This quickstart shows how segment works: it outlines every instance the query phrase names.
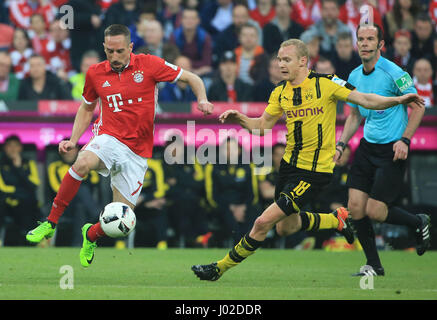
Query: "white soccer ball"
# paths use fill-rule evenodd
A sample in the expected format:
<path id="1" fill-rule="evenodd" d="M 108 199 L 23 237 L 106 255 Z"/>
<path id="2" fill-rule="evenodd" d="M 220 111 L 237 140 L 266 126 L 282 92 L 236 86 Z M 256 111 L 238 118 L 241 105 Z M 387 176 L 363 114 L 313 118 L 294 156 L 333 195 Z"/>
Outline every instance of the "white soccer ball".
<path id="1" fill-rule="evenodd" d="M 117 238 L 124 237 L 128 235 L 133 231 L 136 225 L 136 218 L 135 214 L 131 208 L 127 205 L 123 203 L 119 202 L 112 202 L 105 206 L 105 207 L 101 213 L 99 219 L 102 229 L 106 235 L 112 238 Z"/>

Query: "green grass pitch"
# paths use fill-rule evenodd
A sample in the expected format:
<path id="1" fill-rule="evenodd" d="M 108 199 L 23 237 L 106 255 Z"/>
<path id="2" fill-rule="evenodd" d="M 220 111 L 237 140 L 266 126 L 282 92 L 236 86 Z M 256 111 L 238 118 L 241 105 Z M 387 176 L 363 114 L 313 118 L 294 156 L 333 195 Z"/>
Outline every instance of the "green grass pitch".
<path id="1" fill-rule="evenodd" d="M 437 252 L 428 252 L 420 258 L 414 252 L 386 251 L 380 253 L 387 276 L 374 278 L 374 290 L 360 288 L 360 278 L 349 276 L 352 272 L 357 271 L 364 261 L 363 252 L 325 252 L 320 250 L 306 251 L 270 249 L 260 249 L 239 266 L 229 271 L 216 282 L 199 281 L 190 270 L 191 264 L 206 264 L 223 257 L 229 251 L 225 249 L 170 249 L 162 251 L 154 249 L 130 249 L 118 250 L 110 248 L 97 248 L 95 259 L 92 266 L 87 269 L 81 268 L 79 261 L 79 248 L 22 248 L 6 247 L 0 249 L 0 299 L 93 299 L 214 300 L 278 300 L 301 299 L 437 299 Z M 60 282 L 64 274 L 59 271 L 64 264 L 72 267 L 73 289 L 61 289 Z"/>

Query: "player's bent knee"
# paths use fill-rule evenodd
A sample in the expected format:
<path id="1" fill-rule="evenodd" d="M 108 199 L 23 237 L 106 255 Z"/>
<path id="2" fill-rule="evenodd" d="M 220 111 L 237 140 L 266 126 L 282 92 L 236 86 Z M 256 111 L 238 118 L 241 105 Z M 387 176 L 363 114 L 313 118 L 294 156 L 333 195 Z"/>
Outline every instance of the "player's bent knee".
<path id="1" fill-rule="evenodd" d="M 91 170 L 90 167 L 89 161 L 84 157 L 80 157 L 78 158 L 77 158 L 72 167 L 73 167 L 73 170 L 79 175 L 83 177 L 87 175 L 90 171 Z"/>
<path id="2" fill-rule="evenodd" d="M 382 222 L 386 220 L 387 207 L 381 202 L 376 203 L 375 201 L 369 200 L 366 207 L 366 213 L 369 218 L 376 221 Z"/>
<path id="3" fill-rule="evenodd" d="M 272 227 L 272 225 L 269 219 L 264 216 L 261 215 L 255 220 L 254 225 L 255 230 L 263 232 L 268 232 Z"/>

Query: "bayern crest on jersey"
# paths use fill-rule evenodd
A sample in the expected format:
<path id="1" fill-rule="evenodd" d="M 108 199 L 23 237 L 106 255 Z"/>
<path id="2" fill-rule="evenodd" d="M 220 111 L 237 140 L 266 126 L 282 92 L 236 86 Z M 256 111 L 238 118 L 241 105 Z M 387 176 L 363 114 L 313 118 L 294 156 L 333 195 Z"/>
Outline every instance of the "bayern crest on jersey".
<path id="1" fill-rule="evenodd" d="M 132 72 L 133 78 L 133 79 L 136 83 L 140 83 L 144 80 L 143 71 L 140 71 L 138 70 L 133 73 Z"/>

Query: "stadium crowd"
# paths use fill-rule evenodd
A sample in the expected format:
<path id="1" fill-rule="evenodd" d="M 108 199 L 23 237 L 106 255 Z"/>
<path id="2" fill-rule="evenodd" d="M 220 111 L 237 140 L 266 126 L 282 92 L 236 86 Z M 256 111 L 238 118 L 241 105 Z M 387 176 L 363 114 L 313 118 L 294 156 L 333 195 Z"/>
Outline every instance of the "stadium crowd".
<path id="1" fill-rule="evenodd" d="M 290 38 L 299 38 L 307 44 L 310 52 L 310 67 L 320 73 L 334 73 L 346 80 L 353 69 L 361 64 L 355 45 L 355 30 L 360 21 L 360 7 L 365 4 L 373 7 L 373 20 L 384 29 L 384 55 L 409 72 L 419 93 L 426 101 L 426 106 L 430 108 L 437 103 L 437 0 L 388 0 L 384 1 L 362 0 L 161 0 L 7 0 L 0 3 L 0 100 L 80 100 L 88 67 L 105 59 L 102 43 L 104 28 L 116 22 L 130 27 L 135 53 L 151 53 L 198 75 L 204 80 L 210 101 L 249 101 L 266 102 L 272 90 L 282 78 L 275 54 L 281 42 Z M 135 211 L 138 219 L 134 246 L 155 246 L 162 249 L 172 246 L 228 246 L 247 232 L 258 214 L 273 201 L 275 178 L 284 149 L 283 144 L 273 147 L 273 171 L 266 175 L 254 175 L 253 165 L 210 165 L 188 164 L 168 165 L 163 160 L 163 148 L 155 148 L 154 158 L 149 161 L 141 195 Z M 0 160 L 0 240 L 3 244 L 24 245 L 25 235 L 34 221 L 46 215 L 51 200 L 59 189 L 60 182 L 77 155 L 79 148 L 60 158 L 55 147 L 47 147 L 43 180 L 37 169 L 34 149 L 25 149 L 18 136 L 10 136 L 4 142 Z M 94 173 L 89 175 L 61 223 L 67 226 L 58 230 L 72 235 L 56 245 L 81 246 L 80 226 L 89 221 L 95 222 L 101 209 L 108 201 L 108 185 L 102 177 Z M 336 167 L 332 186 L 311 204 L 321 212 L 328 212 L 347 203 L 346 179 L 350 149 L 346 149 L 342 164 Z M 164 84 L 160 87 L 159 102 L 189 102 L 197 100 L 191 89 L 182 82 Z M 294 247 L 308 235 L 302 232 L 281 241 L 272 229 L 265 247 Z M 59 9 L 68 4 L 73 10 L 73 29 L 65 28 L 63 15 Z M 333 234 L 320 233 L 312 245 L 321 248 Z M 47 203 L 37 201 L 38 188 L 43 190 Z M 238 148 L 234 140 L 227 140 L 228 148 Z M 48 182 L 41 187 L 41 180 Z"/>

